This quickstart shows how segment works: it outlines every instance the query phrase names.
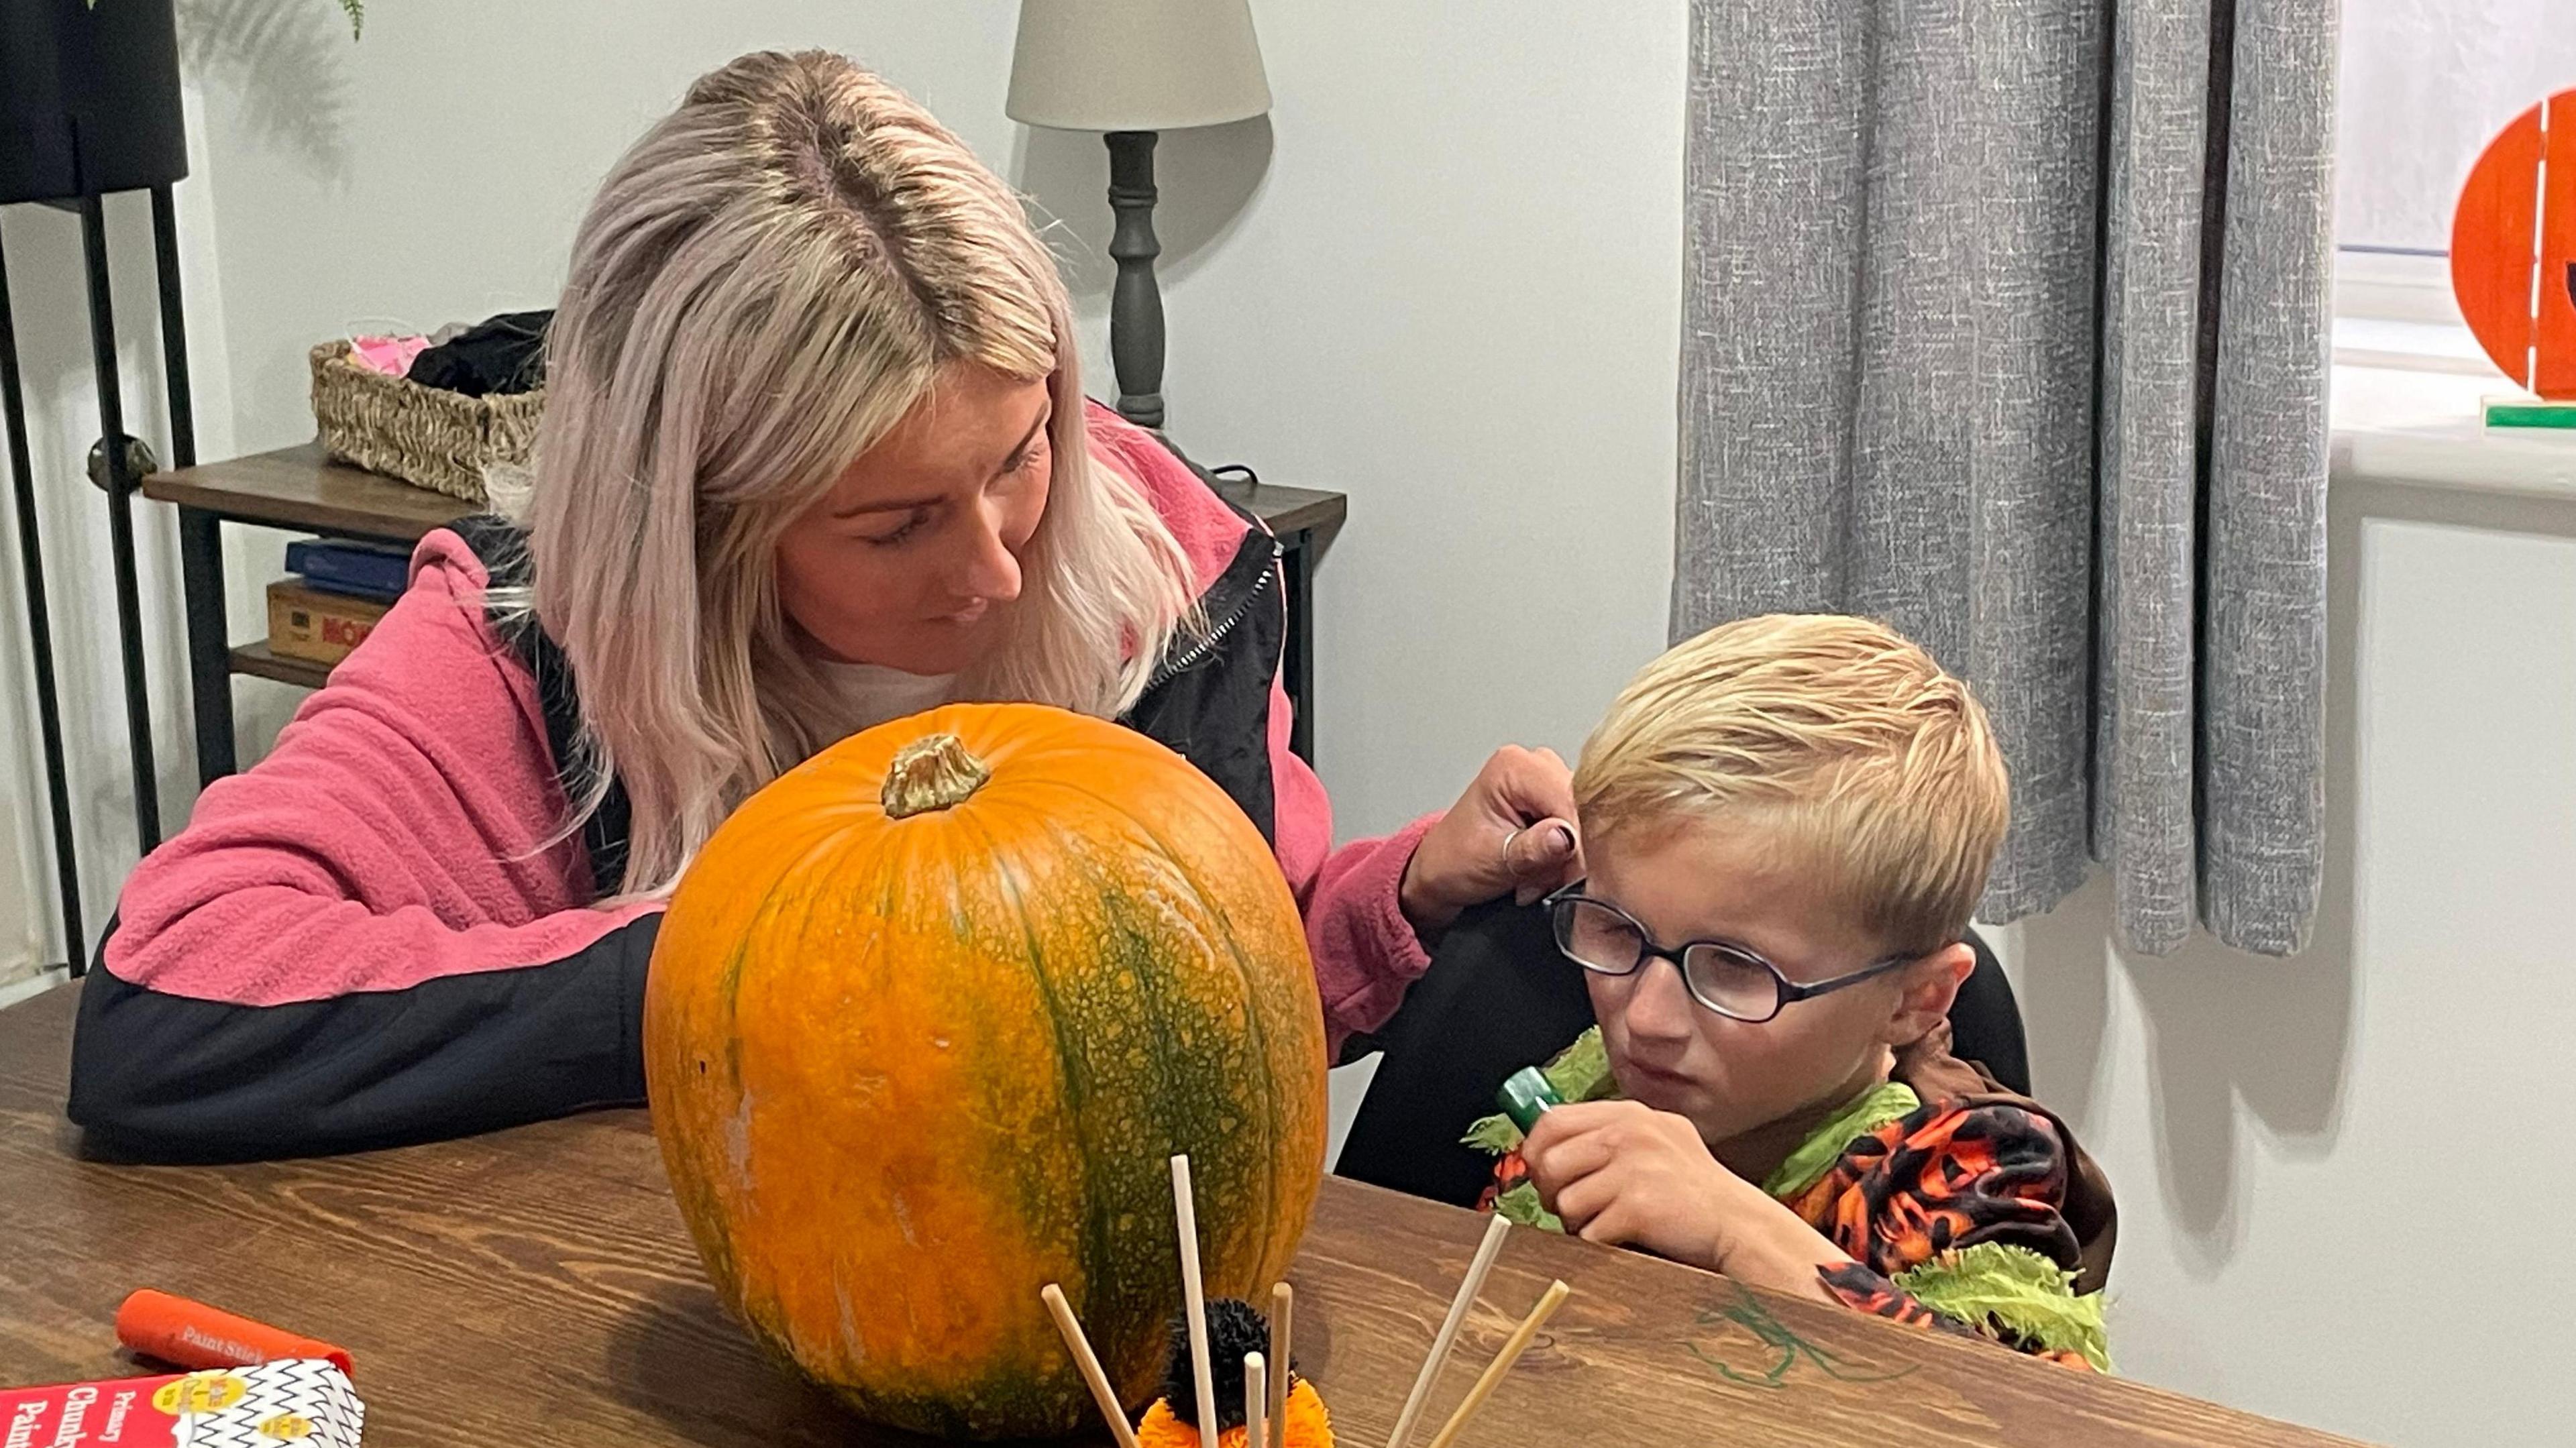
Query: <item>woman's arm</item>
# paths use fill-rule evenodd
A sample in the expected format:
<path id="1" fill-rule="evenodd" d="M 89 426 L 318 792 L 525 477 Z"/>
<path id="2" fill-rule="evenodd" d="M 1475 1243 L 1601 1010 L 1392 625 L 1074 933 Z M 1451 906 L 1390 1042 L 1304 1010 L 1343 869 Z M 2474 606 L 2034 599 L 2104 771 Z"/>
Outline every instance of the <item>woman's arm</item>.
<path id="1" fill-rule="evenodd" d="M 1292 704 L 1274 678 L 1268 729 L 1274 793 L 1276 854 L 1303 916 L 1327 1025 L 1328 1059 L 1336 1057 L 1344 1036 L 1376 1028 L 1392 1015 L 1410 983 L 1429 967 L 1429 953 L 1399 904 L 1400 887 L 1413 850 L 1438 816 L 1427 817 L 1386 838 L 1358 841 L 1333 850 L 1331 804 L 1313 770 L 1289 749 Z"/>
<path id="2" fill-rule="evenodd" d="M 1409 987 L 1430 965 L 1425 933 L 1435 936 L 1467 908 L 1511 893 L 1529 900 L 1575 877 L 1581 867 L 1573 833 L 1570 778 L 1553 753 L 1505 747 L 1490 759 L 1452 809 L 1417 820 L 1391 836 L 1331 848 L 1330 804 L 1314 772 L 1288 749 L 1291 705 L 1274 677 L 1269 726 L 1277 854 L 1304 915 L 1327 1024 L 1328 1049 L 1336 1059 L 1345 1036 L 1379 1028 L 1394 1014 Z"/>
<path id="3" fill-rule="evenodd" d="M 188 827 L 134 871 L 85 992 L 75 1038 L 70 1116 L 126 1152 L 150 1155 L 278 1155 L 455 1135 L 641 1097 L 638 1015 L 657 911 L 593 911 L 579 842 L 556 839 L 564 808 L 528 675 L 481 621 L 482 569 L 450 538 L 432 535 L 411 588 L 371 638 L 299 712 L 260 765 L 209 787 Z"/>

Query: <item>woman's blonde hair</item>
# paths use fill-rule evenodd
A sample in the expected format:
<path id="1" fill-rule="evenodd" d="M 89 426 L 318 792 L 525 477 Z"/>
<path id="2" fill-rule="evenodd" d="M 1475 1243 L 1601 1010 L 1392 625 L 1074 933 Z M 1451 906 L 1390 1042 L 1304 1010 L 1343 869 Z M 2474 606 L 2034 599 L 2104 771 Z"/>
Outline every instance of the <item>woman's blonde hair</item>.
<path id="1" fill-rule="evenodd" d="M 1925 954 L 1959 939 L 1968 927 L 2008 822 L 2007 772 L 1986 714 L 1967 687 L 1899 633 L 1868 619 L 1828 615 L 1770 615 L 1721 625 L 1669 650 L 1632 680 L 1586 743 L 1573 782 L 1581 823 L 1595 845 L 1625 833 L 1706 821 L 1758 832 L 1786 866 L 1817 879 L 1861 927 L 1896 949 Z"/>
<path id="2" fill-rule="evenodd" d="M 839 736 L 840 726 L 824 682 L 794 643 L 780 607 L 774 563 L 781 537 L 847 467 L 928 396 L 942 367 L 964 362 L 1051 385 L 1053 474 L 1047 510 L 1021 557 L 1024 595 L 1000 618 L 994 650 L 957 684 L 960 698 L 1030 700 L 1106 717 L 1130 708 L 1193 603 L 1189 564 L 1137 485 L 1090 450 L 1067 294 L 1014 193 L 917 103 L 841 55 L 749 54 L 703 78 L 613 168 L 581 224 L 548 347 L 547 401 L 526 504 L 532 586 L 523 600 L 570 660 L 584 720 L 571 829 L 598 807 L 613 774 L 632 804 L 625 894 L 663 894 L 721 821 L 746 796 Z"/>

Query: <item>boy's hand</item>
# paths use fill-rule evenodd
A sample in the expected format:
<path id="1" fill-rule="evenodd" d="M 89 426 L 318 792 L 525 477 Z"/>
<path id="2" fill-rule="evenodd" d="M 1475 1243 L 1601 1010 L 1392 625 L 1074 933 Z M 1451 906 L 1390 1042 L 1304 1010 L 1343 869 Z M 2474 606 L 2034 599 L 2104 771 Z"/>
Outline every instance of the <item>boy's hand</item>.
<path id="1" fill-rule="evenodd" d="M 1563 1220 L 1568 1231 L 1589 1241 L 1640 1247 L 1666 1258 L 1714 1270 L 1720 1259 L 1729 1215 L 1741 1211 L 1740 1193 L 1751 1188 L 1715 1160 L 1689 1120 L 1630 1101 L 1608 1101 L 1558 1106 L 1542 1115 L 1520 1150 L 1545 1204 Z"/>
<path id="2" fill-rule="evenodd" d="M 1592 1242 L 1631 1246 L 1767 1288 L 1808 1297 L 1826 1297 L 1815 1270 L 1853 1260 L 1781 1204 L 1716 1161 L 1688 1119 L 1629 1101 L 1607 1101 L 1554 1107 L 1542 1116 L 1520 1149 L 1545 1204 L 1563 1220 L 1568 1231 Z"/>

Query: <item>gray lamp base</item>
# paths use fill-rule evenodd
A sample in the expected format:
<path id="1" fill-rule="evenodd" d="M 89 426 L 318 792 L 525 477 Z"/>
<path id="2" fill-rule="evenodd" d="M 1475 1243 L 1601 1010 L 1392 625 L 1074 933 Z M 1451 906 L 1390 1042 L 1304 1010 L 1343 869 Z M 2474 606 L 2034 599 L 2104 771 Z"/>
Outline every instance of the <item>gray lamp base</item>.
<path id="1" fill-rule="evenodd" d="M 1157 196 L 1153 175 L 1153 155 L 1158 133 L 1147 131 L 1118 131 L 1105 134 L 1111 163 L 1108 196 L 1117 222 L 1108 249 L 1117 266 L 1110 316 L 1111 351 L 1120 392 L 1116 408 L 1129 422 L 1159 431 L 1165 424 L 1165 406 L 1161 391 L 1165 354 L 1164 315 L 1153 265 L 1161 250 L 1151 223 Z"/>

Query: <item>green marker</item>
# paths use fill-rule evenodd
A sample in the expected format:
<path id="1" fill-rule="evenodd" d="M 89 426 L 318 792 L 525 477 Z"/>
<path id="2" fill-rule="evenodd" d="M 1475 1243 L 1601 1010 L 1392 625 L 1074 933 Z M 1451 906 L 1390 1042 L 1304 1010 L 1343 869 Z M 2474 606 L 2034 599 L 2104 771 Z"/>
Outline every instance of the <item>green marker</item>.
<path id="1" fill-rule="evenodd" d="M 1553 1107 L 1564 1104 L 1563 1099 L 1538 1067 L 1527 1067 L 1517 1072 L 1503 1083 L 1497 1094 L 1498 1105 L 1524 1135 L 1533 1130 L 1540 1116 Z"/>

